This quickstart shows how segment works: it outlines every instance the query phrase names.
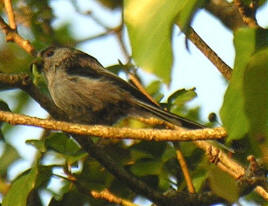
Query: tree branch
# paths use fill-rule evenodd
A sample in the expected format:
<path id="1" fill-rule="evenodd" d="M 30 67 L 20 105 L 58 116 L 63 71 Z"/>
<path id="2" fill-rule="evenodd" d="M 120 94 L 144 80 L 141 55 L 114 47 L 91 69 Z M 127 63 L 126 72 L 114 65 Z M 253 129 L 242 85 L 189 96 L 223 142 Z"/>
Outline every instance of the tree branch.
<path id="1" fill-rule="evenodd" d="M 111 203 L 113 203 L 124 206 L 138 206 L 138 205 L 131 202 L 125 199 L 120 198 L 116 196 L 109 191 L 108 190 L 104 190 L 99 192 L 100 191 L 93 191 L 95 190 L 91 191 L 90 193 L 94 198 L 99 199 L 103 199 Z"/>
<path id="2" fill-rule="evenodd" d="M 199 35 L 195 32 L 193 28 L 190 28 L 188 34 L 186 34 L 187 36 L 198 49 L 210 60 L 221 73 L 225 78 L 225 79 L 230 80 L 231 78 L 232 73 L 232 69 L 213 51 Z"/>
<path id="3" fill-rule="evenodd" d="M 4 3 L 5 7 L 8 17 L 10 27 L 12 30 L 16 30 L 16 26 L 15 17 L 12 7 L 11 0 L 4 0 Z"/>
<path id="4" fill-rule="evenodd" d="M 25 74 L 8 74 L 0 73 L 0 85 L 3 86 L 11 88 L 19 88 L 26 92 L 27 93 L 40 104 L 43 108 L 51 113 L 54 118 L 64 120 L 62 119 L 67 119 L 67 118 L 62 111 L 58 109 L 54 103 L 47 97 L 43 95 L 40 91 L 33 83 L 29 75 Z"/>
<path id="5" fill-rule="evenodd" d="M 27 52 L 32 55 L 35 55 L 35 50 L 33 46 L 32 46 L 28 40 L 26 40 L 19 35 L 16 31 L 8 26 L 0 16 L 0 27 L 5 35 L 6 35 L 6 41 L 9 42 L 15 42 L 17 44 Z"/>
<path id="6" fill-rule="evenodd" d="M 243 26 L 247 26 L 246 25 L 243 21 L 242 18 L 233 2 L 231 3 L 230 3 L 225 0 L 211 0 L 205 5 L 205 9 L 215 16 L 216 17 L 228 28 L 232 30 L 235 30 Z"/>
<path id="7" fill-rule="evenodd" d="M 200 140 L 217 139 L 221 139 L 227 136 L 226 131 L 222 128 L 208 129 L 210 128 L 195 130 L 178 130 L 156 129 L 143 129 L 121 128 L 112 127 L 108 126 L 94 125 L 85 125 L 59 121 L 54 120 L 42 119 L 28 116 L 24 115 L 16 114 L 9 112 L 0 111 L 0 121 L 4 121 L 9 123 L 13 125 L 25 125 L 41 127 L 46 129 L 53 130 L 60 130 L 69 133 L 83 135 L 89 135 L 104 138 L 131 139 L 153 141 L 191 141 Z"/>
<path id="8" fill-rule="evenodd" d="M 166 205 L 168 206 L 169 204 L 168 198 L 163 195 L 157 191 L 148 186 L 147 184 L 137 178 L 128 172 L 120 165 L 111 158 L 110 155 L 104 152 L 101 146 L 94 144 L 91 138 L 92 137 L 87 136 L 73 135 L 73 136 L 87 153 L 89 154 L 98 161 L 112 174 L 120 181 L 129 187 L 133 191 L 147 198 L 160 205 Z"/>
<path id="9" fill-rule="evenodd" d="M 189 193 L 195 193 L 195 189 L 193 185 L 192 181 L 187 165 L 183 155 L 181 151 L 178 147 L 178 146 L 179 145 L 175 146 L 176 150 L 176 156 L 179 163 L 181 167 L 181 171 L 182 170 Z"/>
<path id="10" fill-rule="evenodd" d="M 258 25 L 255 17 L 256 13 L 256 0 L 252 0 L 250 6 L 248 7 L 240 0 L 234 0 L 234 4 L 237 8 L 245 24 L 249 25 L 248 26 L 253 28 L 258 27 Z"/>

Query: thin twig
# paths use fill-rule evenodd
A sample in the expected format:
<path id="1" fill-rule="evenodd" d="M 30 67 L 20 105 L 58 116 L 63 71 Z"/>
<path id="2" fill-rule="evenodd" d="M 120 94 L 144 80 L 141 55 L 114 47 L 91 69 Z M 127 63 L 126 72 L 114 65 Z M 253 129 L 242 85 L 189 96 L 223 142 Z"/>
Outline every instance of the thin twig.
<path id="1" fill-rule="evenodd" d="M 210 60 L 221 73 L 225 78 L 225 79 L 230 80 L 231 78 L 232 73 L 232 69 L 213 51 L 199 35 L 195 32 L 193 28 L 190 28 L 188 33 L 187 36 L 200 51 Z"/>
<path id="2" fill-rule="evenodd" d="M 9 25 L 12 30 L 16 30 L 16 26 L 15 17 L 12 7 L 11 0 L 4 0 L 4 3 L 7 14 L 8 15 Z"/>
<path id="3" fill-rule="evenodd" d="M 268 191 L 266 191 L 263 187 L 259 186 L 258 185 L 255 189 L 255 191 L 267 201 L 268 201 Z"/>
<path id="4" fill-rule="evenodd" d="M 127 200 L 116 196 L 106 189 L 107 190 L 99 191 L 101 192 L 97 191 L 94 191 L 94 190 L 89 193 L 95 198 L 98 199 L 103 199 L 111 203 L 113 203 L 124 206 L 138 206 L 138 205 L 131 202 Z"/>
<path id="5" fill-rule="evenodd" d="M 130 73 L 128 73 L 128 76 L 129 78 L 132 82 L 138 89 L 140 91 L 153 103 L 157 105 L 160 105 L 151 97 L 150 93 L 149 95 L 148 93 L 141 84 L 139 80 L 135 77 L 136 76 Z"/>
<path id="6" fill-rule="evenodd" d="M 180 149 L 176 147 L 176 154 L 177 160 L 178 160 L 180 165 L 183 172 L 183 173 L 187 187 L 187 188 L 190 194 L 191 193 L 195 193 L 195 189 L 192 182 L 191 176 L 190 176 L 188 168 L 186 162 Z"/>
<path id="7" fill-rule="evenodd" d="M 0 27 L 5 35 L 6 35 L 6 41 L 9 42 L 14 42 L 16 43 L 27 52 L 32 55 L 35 55 L 35 50 L 34 48 L 28 40 L 26 40 L 19 35 L 16 31 L 16 30 L 11 29 L 4 21 L 0 16 Z"/>
<path id="8" fill-rule="evenodd" d="M 126 45 L 123 40 L 123 28 L 124 24 L 123 17 L 123 11 L 121 17 L 121 22 L 119 26 L 118 27 L 117 26 L 118 30 L 115 30 L 115 32 L 117 39 L 119 43 L 120 49 L 121 47 L 122 52 L 127 60 L 129 61 L 130 60 L 130 56 L 128 51 L 126 47 Z"/>
<path id="9" fill-rule="evenodd" d="M 92 197 L 96 199 L 102 199 L 107 201 L 108 202 L 118 204 L 124 206 L 139 206 L 125 199 L 119 197 L 110 192 L 108 189 L 105 189 L 101 191 L 97 191 L 93 190 L 89 191 L 82 183 L 81 185 L 79 178 L 73 175 L 68 171 L 67 170 L 67 174 L 65 170 L 65 173 L 67 177 L 56 174 L 53 175 L 56 176 L 67 181 L 69 181 L 73 183 L 75 185 L 79 192 L 80 192 L 86 195 L 90 195 Z"/>

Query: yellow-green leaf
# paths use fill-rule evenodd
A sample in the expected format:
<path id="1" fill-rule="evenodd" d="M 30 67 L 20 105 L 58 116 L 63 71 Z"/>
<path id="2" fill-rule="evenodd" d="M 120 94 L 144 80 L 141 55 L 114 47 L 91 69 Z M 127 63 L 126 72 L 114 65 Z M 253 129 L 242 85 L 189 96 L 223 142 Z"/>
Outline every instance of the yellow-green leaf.
<path id="1" fill-rule="evenodd" d="M 170 0 L 131 0 L 125 0 L 124 5 L 124 20 L 128 30 L 132 51 L 132 55 L 137 65 L 148 71 L 153 73 L 162 79 L 165 83 L 169 83 L 172 77 L 170 77 L 173 58 L 171 44 L 171 32 L 174 21 L 178 13 L 181 9 L 185 1 L 186 0 L 180 0 L 176 1 Z"/>

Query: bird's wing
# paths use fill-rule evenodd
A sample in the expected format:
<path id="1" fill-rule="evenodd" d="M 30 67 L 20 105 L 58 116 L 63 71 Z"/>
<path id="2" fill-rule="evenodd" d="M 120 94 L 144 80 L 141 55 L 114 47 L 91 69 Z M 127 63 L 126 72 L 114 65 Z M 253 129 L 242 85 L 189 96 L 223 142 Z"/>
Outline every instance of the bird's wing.
<path id="1" fill-rule="evenodd" d="M 103 67 L 98 61 L 98 60 L 91 56 L 85 53 L 80 53 L 76 55 L 77 60 L 73 60 L 74 64 L 75 63 L 79 62 L 78 65 L 71 65 L 69 71 L 67 67 L 67 73 L 71 75 L 81 75 L 86 77 L 95 78 L 97 78 L 96 79 L 105 77 L 107 79 L 112 83 L 116 85 L 120 88 L 132 94 L 135 98 L 145 102 L 148 104 L 158 107 L 155 103 L 151 102 L 146 96 L 135 87 L 127 82 L 108 70 Z M 75 70 L 72 68 L 76 68 Z"/>
<path id="2" fill-rule="evenodd" d="M 92 78 L 99 78 L 104 77 L 108 79 L 116 84 L 121 88 L 131 93 L 136 99 L 136 104 L 142 109 L 150 113 L 159 118 L 169 122 L 186 128 L 193 129 L 197 129 L 204 128 L 205 126 L 166 111 L 162 110 L 162 108 L 152 102 L 141 92 L 136 88 L 127 82 L 106 69 L 99 63 L 97 59 L 85 53 L 81 53 L 77 54 L 75 58 L 80 58 L 73 61 L 74 62 L 79 62 L 79 65 L 72 65 L 69 72 L 67 67 L 67 71 L 70 75 L 74 75 L 78 74 Z M 73 68 L 77 68 L 74 71 Z"/>

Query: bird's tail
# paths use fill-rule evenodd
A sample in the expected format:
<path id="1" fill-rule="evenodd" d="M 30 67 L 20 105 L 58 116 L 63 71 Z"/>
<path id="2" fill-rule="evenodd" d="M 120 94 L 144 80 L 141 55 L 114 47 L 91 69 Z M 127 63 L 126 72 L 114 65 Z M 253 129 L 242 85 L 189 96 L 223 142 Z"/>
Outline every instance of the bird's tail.
<path id="1" fill-rule="evenodd" d="M 162 110 L 162 109 L 155 106 L 150 105 L 141 101 L 138 101 L 137 104 L 142 108 L 147 111 L 148 111 L 153 114 L 157 117 L 161 119 L 169 122 L 182 127 L 189 129 L 198 129 L 207 128 L 203 125 L 190 120 L 174 114 L 167 111 Z M 234 153 L 234 151 L 233 149 L 226 146 L 222 143 L 218 141 L 215 142 L 222 148 L 232 153 Z"/>
<path id="2" fill-rule="evenodd" d="M 162 109 L 152 105 L 150 105 L 141 101 L 138 101 L 137 104 L 143 109 L 153 114 L 157 117 L 163 120 L 167 121 L 176 125 L 190 129 L 201 129 L 206 127 L 203 125 L 190 120 L 174 114 L 167 111 L 162 110 Z"/>

